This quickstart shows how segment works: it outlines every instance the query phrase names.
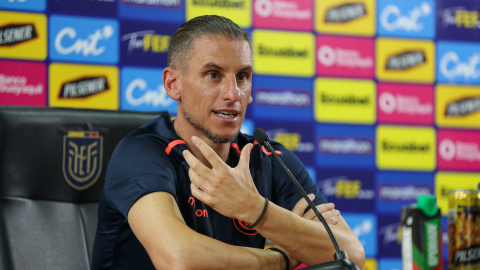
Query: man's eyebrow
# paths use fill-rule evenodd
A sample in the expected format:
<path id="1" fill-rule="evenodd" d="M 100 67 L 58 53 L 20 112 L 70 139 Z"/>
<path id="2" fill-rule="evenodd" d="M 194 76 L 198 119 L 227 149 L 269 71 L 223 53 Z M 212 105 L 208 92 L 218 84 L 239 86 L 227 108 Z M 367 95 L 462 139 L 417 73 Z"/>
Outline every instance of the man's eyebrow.
<path id="1" fill-rule="evenodd" d="M 253 71 L 253 69 L 251 65 L 249 65 L 244 67 L 239 71 Z"/>
<path id="2" fill-rule="evenodd" d="M 212 62 L 210 62 L 208 63 L 204 65 L 203 65 L 202 69 L 210 68 L 214 68 L 219 70 L 223 70 L 223 68 L 219 66 Z"/>

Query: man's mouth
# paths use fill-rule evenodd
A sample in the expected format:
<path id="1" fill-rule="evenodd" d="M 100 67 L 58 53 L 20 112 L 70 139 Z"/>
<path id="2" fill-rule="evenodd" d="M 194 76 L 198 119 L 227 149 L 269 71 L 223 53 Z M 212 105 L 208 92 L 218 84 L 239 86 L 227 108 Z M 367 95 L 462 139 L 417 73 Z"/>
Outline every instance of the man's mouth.
<path id="1" fill-rule="evenodd" d="M 223 118 L 228 118 L 226 119 L 233 118 L 239 114 L 235 113 L 232 113 L 224 111 L 214 111 L 214 113 Z"/>

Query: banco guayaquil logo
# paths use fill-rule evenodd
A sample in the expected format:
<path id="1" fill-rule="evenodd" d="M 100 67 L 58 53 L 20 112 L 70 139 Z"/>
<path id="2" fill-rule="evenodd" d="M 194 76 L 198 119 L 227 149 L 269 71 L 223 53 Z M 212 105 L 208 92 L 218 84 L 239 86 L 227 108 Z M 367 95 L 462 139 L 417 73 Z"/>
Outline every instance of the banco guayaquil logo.
<path id="1" fill-rule="evenodd" d="M 67 135 L 64 135 L 63 144 L 63 163 L 62 168 L 65 179 L 70 186 L 78 190 L 83 190 L 93 185 L 98 179 L 102 170 L 103 146 L 103 137 L 99 135 L 99 132 L 93 131 L 69 131 Z"/>

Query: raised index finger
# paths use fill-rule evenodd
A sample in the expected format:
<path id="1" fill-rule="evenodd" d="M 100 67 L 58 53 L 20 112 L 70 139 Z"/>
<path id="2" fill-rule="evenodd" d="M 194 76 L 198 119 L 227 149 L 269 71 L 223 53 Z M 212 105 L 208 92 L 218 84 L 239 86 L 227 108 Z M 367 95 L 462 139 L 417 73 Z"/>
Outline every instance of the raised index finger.
<path id="1" fill-rule="evenodd" d="M 217 154 L 214 150 L 209 147 L 203 140 L 195 136 L 192 136 L 192 141 L 195 145 L 202 153 L 207 160 L 208 160 L 212 167 L 212 169 L 219 168 L 226 165 L 223 161 Z"/>

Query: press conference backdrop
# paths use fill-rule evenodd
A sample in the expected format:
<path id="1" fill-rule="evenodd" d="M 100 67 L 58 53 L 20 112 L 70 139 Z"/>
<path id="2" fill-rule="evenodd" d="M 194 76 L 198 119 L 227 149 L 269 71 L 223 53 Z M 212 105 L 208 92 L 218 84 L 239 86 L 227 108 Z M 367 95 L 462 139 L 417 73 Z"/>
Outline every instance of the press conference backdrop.
<path id="1" fill-rule="evenodd" d="M 252 36 L 254 56 L 253 102 L 249 107 L 243 129 L 247 134 L 257 127 L 265 129 L 271 138 L 282 143 L 302 160 L 327 200 L 335 203 L 365 248 L 368 270 L 400 269 L 400 246 L 397 240 L 400 206 L 412 203 L 419 194 L 436 194 L 443 214 L 447 214 L 447 191 L 453 188 L 476 189 L 480 176 L 480 1 L 464 0 L 115 0 L 0 0 L 0 105 L 63 107 L 144 111 L 150 112 L 168 110 L 172 115 L 176 115 L 176 102 L 166 96 L 160 75 L 167 64 L 167 47 L 174 32 L 183 22 L 199 15 L 216 14 L 228 17 L 245 29 Z M 447 221 L 443 218 L 444 236 L 446 236 Z"/>

